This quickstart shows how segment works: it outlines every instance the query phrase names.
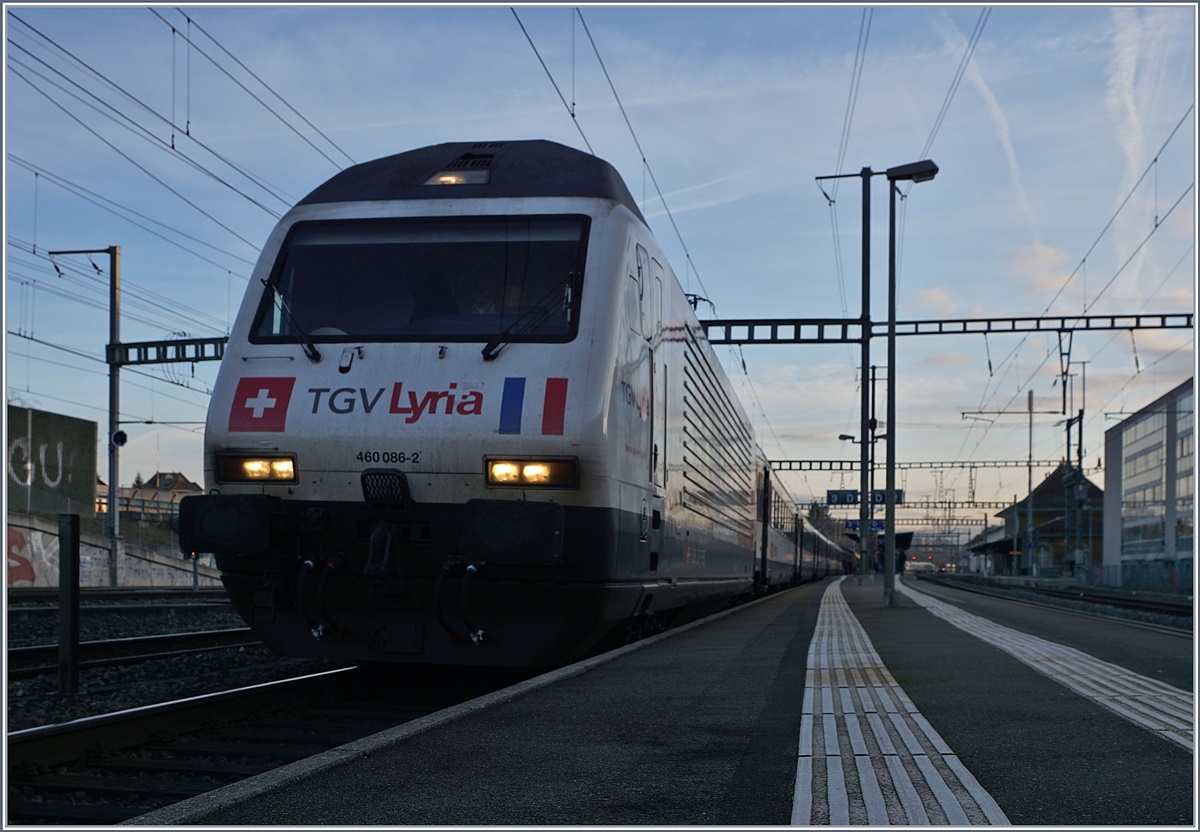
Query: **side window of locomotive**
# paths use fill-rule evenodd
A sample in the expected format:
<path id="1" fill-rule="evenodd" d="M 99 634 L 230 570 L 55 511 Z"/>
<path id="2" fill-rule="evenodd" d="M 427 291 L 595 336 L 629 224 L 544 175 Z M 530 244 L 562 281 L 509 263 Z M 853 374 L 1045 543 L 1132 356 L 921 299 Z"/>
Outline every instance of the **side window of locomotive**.
<path id="1" fill-rule="evenodd" d="M 651 303 L 653 293 L 651 289 L 651 260 L 646 249 L 640 245 L 636 246 L 637 267 L 637 279 L 639 303 L 640 330 L 643 337 L 649 339 L 653 334 Z"/>
<path id="2" fill-rule="evenodd" d="M 663 323 L 663 298 L 664 270 L 662 265 L 656 260 L 652 258 L 651 263 L 653 281 L 649 287 L 650 295 L 650 310 L 652 334 L 656 336 L 661 334 Z"/>
<path id="3" fill-rule="evenodd" d="M 509 341 L 568 341 L 576 332 L 589 222 L 582 216 L 369 219 L 297 223 L 282 248 L 251 333 L 252 342 L 288 341 L 303 333 L 315 340 L 450 341 L 486 341 L 503 332 Z"/>

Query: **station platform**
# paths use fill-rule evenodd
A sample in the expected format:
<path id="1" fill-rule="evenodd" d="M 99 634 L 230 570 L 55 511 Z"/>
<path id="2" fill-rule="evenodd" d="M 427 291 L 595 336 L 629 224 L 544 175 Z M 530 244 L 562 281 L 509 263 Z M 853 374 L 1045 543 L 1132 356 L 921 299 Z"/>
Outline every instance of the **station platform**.
<path id="1" fill-rule="evenodd" d="M 855 825 L 1191 825 L 1195 822 L 1193 654 L 1192 640 L 1122 623 L 975 596 L 904 577 L 886 608 L 881 577 L 832 579 L 796 588 L 483 698 L 127 822 L 140 825 L 260 826 L 379 825 L 461 826 L 466 825 L 834 826 Z"/>

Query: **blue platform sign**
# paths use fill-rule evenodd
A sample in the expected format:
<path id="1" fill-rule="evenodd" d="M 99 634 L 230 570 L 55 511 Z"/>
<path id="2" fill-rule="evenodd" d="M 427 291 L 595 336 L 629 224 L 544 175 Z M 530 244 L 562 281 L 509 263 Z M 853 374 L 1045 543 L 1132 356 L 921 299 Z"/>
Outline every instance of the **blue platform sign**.
<path id="1" fill-rule="evenodd" d="M 886 526 L 886 521 L 882 519 L 874 519 L 870 521 L 870 532 L 881 532 L 885 530 Z M 858 531 L 860 522 L 857 520 L 845 520 L 845 526 L 848 531 Z"/>
<path id="2" fill-rule="evenodd" d="M 872 492 L 872 503 L 875 505 L 886 505 L 886 490 L 881 490 L 877 489 Z M 900 506 L 904 502 L 903 498 L 904 492 L 902 488 L 895 491 L 895 504 Z"/>
<path id="3" fill-rule="evenodd" d="M 827 490 L 827 504 L 831 506 L 854 505 L 859 505 L 859 492 L 856 490 Z"/>

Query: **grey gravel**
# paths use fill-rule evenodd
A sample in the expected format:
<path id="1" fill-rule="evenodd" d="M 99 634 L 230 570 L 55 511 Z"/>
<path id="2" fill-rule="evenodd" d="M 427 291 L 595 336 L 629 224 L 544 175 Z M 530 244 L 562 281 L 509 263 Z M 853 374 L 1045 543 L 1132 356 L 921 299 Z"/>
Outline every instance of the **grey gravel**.
<path id="1" fill-rule="evenodd" d="M 326 661 L 281 659 L 263 647 L 241 647 L 125 665 L 80 670 L 78 693 L 68 695 L 60 693 L 58 675 L 8 679 L 6 701 L 7 733 L 67 721 L 333 669 L 340 665 Z M 143 606 L 133 609 L 81 610 L 80 641 L 122 638 L 246 626 L 243 620 L 225 603 L 185 609 L 159 609 Z M 23 615 L 19 609 L 8 609 L 7 646 L 56 643 L 58 623 L 56 616 Z"/>

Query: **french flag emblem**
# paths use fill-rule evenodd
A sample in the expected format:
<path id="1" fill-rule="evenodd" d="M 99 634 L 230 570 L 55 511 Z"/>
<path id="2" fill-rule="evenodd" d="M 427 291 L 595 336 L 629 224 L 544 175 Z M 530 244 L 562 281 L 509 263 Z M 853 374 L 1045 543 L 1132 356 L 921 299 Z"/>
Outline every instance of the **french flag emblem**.
<path id="1" fill-rule="evenodd" d="M 542 406 L 541 435 L 563 435 L 568 379 L 564 378 L 546 378 Z M 522 422 L 524 414 L 526 386 L 527 379 L 523 377 L 507 377 L 504 382 L 499 427 L 499 434 L 520 434 L 522 430 Z"/>

